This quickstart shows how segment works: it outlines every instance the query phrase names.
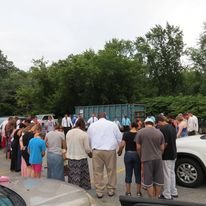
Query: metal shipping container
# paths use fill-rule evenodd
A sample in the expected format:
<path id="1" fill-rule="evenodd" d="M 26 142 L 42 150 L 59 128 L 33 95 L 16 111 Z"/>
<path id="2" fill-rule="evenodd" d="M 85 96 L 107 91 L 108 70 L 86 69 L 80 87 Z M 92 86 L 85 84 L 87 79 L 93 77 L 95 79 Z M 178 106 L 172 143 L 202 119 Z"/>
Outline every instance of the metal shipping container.
<path id="1" fill-rule="evenodd" d="M 108 105 L 100 105 L 82 106 L 76 106 L 75 109 L 75 114 L 81 114 L 85 120 L 88 120 L 91 116 L 92 113 L 96 113 L 98 116 L 98 113 L 103 112 L 105 112 L 107 116 L 107 120 L 108 119 L 112 121 L 116 118 L 121 122 L 123 116 L 126 115 L 130 118 L 131 121 L 133 121 L 136 119 L 144 119 L 145 117 L 145 108 L 144 104 L 112 104 Z"/>

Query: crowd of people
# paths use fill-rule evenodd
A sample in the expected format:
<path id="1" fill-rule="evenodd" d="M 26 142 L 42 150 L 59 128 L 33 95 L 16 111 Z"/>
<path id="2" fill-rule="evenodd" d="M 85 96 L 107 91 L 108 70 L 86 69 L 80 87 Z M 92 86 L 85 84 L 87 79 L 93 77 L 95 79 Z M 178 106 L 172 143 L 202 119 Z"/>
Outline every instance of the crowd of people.
<path id="1" fill-rule="evenodd" d="M 10 171 L 21 172 L 22 176 L 26 177 L 41 178 L 42 164 L 45 153 L 47 150 L 47 178 L 56 179 L 64 182 L 67 175 L 68 182 L 79 186 L 87 190 L 91 188 L 90 173 L 88 163 L 88 157 L 92 159 L 94 182 L 97 197 L 102 198 L 105 194 L 105 188 L 109 197 L 115 194 L 117 182 L 117 175 L 116 171 L 117 165 L 117 153 L 120 157 L 124 149 L 125 179 L 125 195 L 132 196 L 131 186 L 133 173 L 135 177 L 136 189 L 136 197 L 142 197 L 142 187 L 147 190 L 148 196 L 151 198 L 172 199 L 178 196 L 175 179 L 176 139 L 198 133 L 198 122 L 197 117 L 190 112 L 183 114 L 178 114 L 176 118 L 169 116 L 165 116 L 161 113 L 156 118 L 153 116 L 148 116 L 144 121 L 138 120 L 131 122 L 129 118 L 125 115 L 122 119 L 121 125 L 116 118 L 113 122 L 107 119 L 106 113 L 102 112 L 97 116 L 93 113 L 86 122 L 81 115 L 75 116 L 72 118 L 66 114 L 62 119 L 61 124 L 56 123 L 50 116 L 47 123 L 39 122 L 35 116 L 31 116 L 23 120 L 14 117 L 10 117 L 4 122 L 2 130 L 2 139 L 1 146 L 6 148 L 7 157 L 11 158 Z M 104 176 L 105 170 L 107 174 L 107 182 L 105 185 Z M 66 168 L 64 162 L 67 161 Z"/>

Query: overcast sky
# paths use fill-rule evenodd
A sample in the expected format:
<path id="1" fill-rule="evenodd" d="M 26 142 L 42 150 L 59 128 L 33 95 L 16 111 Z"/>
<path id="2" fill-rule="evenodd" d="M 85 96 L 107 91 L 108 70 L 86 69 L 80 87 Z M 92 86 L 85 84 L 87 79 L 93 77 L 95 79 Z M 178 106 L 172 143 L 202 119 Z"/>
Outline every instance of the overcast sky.
<path id="1" fill-rule="evenodd" d="M 165 26 L 167 21 L 171 24 L 178 26 L 184 31 L 184 42 L 189 46 L 194 46 L 200 34 L 203 30 L 203 22 L 206 22 L 206 0 L 0 0 L 0 50 L 20 69 L 28 70 L 32 64 L 32 59 L 37 59 L 43 57 L 51 63 L 60 59 L 64 59 L 71 53 L 75 54 L 80 53 L 87 49 L 91 48 L 96 51 L 104 46 L 105 42 L 114 38 L 134 40 L 137 36 L 141 36 L 145 34 L 153 27 L 157 24 Z"/>

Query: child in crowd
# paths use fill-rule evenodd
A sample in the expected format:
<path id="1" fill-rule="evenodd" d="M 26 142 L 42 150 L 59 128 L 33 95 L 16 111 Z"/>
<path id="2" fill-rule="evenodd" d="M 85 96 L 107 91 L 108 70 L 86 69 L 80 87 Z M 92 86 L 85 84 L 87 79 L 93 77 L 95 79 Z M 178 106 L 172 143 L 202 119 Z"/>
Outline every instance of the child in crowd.
<path id="1" fill-rule="evenodd" d="M 33 138 L 29 141 L 28 150 L 30 155 L 29 160 L 30 163 L 32 167 L 32 172 L 31 176 L 35 178 L 39 178 L 41 177 L 42 163 L 43 156 L 45 155 L 46 145 L 44 140 L 40 137 L 41 127 L 38 125 L 36 125 L 36 127 L 34 130 L 34 138 Z"/>

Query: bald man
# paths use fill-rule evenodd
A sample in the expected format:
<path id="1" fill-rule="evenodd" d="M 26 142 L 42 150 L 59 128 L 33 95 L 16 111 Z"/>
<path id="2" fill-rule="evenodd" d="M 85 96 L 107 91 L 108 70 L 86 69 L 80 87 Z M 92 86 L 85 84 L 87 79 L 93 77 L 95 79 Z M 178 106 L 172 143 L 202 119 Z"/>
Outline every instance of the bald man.
<path id="1" fill-rule="evenodd" d="M 96 193 L 98 198 L 102 198 L 104 195 L 105 186 L 107 189 L 107 193 L 110 197 L 114 195 L 117 181 L 116 172 L 116 150 L 117 148 L 120 144 L 122 137 L 122 135 L 118 127 L 115 123 L 108 120 L 106 120 L 106 114 L 102 112 L 102 113 L 99 114 L 99 120 L 90 125 L 88 129 L 88 133 L 91 147 L 93 152 L 93 157 L 92 159 L 93 163 L 94 185 L 95 183 Z M 105 185 L 103 177 L 104 177 L 104 166 L 106 169 L 108 180 L 107 184 Z"/>

